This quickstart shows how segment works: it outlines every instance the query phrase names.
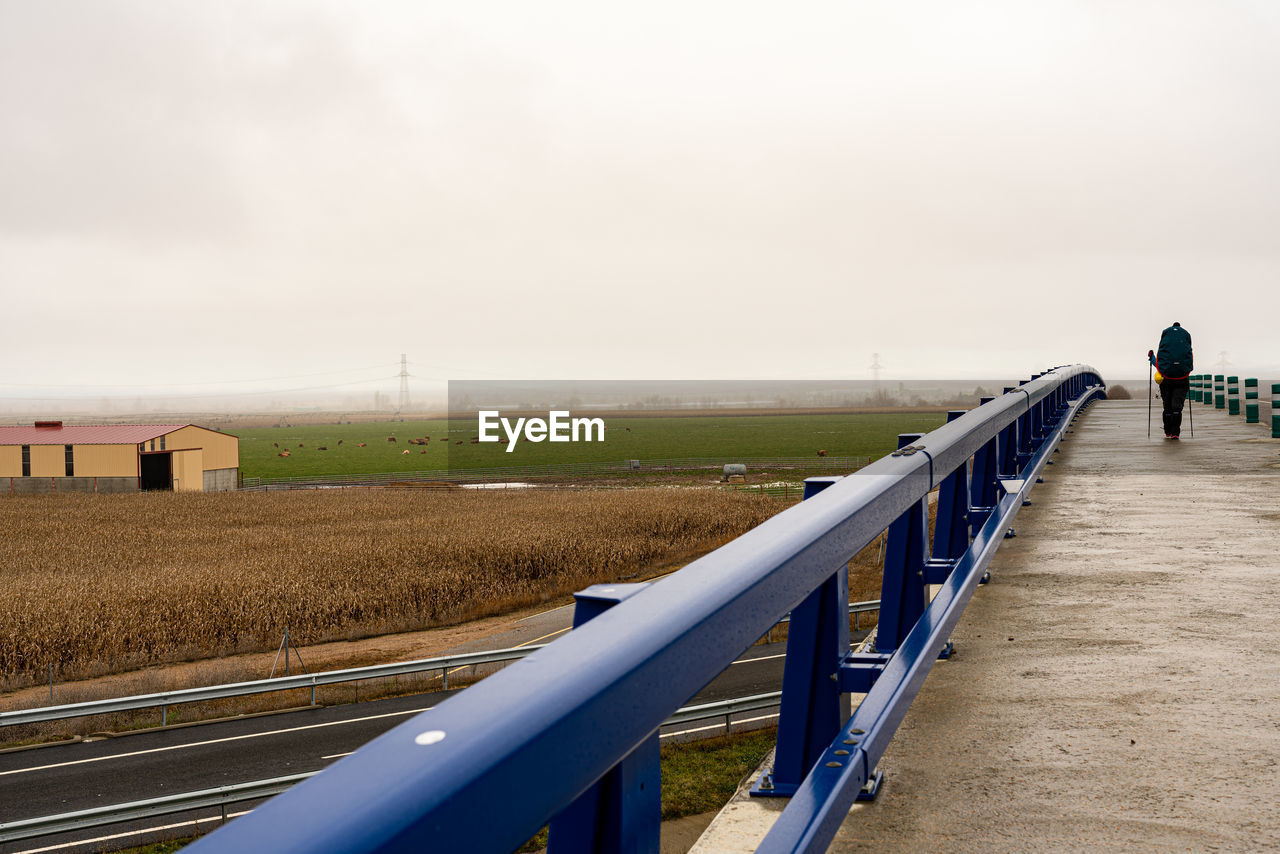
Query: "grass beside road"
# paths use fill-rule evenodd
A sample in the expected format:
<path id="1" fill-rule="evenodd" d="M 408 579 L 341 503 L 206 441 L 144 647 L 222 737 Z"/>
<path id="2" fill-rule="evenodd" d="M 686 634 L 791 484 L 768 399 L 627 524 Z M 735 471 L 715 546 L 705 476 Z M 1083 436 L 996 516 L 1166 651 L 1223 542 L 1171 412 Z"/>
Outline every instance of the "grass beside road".
<path id="1" fill-rule="evenodd" d="M 744 778 L 756 768 L 776 742 L 777 727 L 764 729 L 691 742 L 665 745 L 662 749 L 662 819 L 669 820 L 720 809 L 729 801 Z"/>

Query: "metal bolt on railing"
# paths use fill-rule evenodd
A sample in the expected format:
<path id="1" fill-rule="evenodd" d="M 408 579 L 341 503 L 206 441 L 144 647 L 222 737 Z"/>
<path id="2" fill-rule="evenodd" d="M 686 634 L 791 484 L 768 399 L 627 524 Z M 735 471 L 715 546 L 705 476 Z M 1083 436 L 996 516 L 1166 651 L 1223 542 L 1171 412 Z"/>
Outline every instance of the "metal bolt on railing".
<path id="1" fill-rule="evenodd" d="M 1244 395 L 1245 399 L 1245 409 L 1246 423 L 1254 424 L 1259 423 L 1259 403 L 1258 378 L 1246 378 L 1244 381 L 1245 391 Z"/>
<path id="2" fill-rule="evenodd" d="M 1228 409 L 1228 415 L 1239 415 L 1241 411 L 1240 404 L 1239 376 L 1227 376 L 1227 383 Z"/>
<path id="3" fill-rule="evenodd" d="M 1225 386 L 1224 387 L 1225 375 L 1218 375 L 1214 374 L 1214 405 L 1215 409 L 1225 409 L 1226 405 Z"/>

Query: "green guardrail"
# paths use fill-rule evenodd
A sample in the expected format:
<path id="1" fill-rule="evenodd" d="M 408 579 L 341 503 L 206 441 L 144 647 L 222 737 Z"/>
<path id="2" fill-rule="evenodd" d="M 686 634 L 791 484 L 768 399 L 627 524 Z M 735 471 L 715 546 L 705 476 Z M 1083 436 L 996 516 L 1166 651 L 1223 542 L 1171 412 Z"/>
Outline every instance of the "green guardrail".
<path id="1" fill-rule="evenodd" d="M 1226 408 L 1225 383 L 1225 375 L 1220 375 L 1214 374 L 1214 403 L 1215 409 L 1221 410 Z"/>
<path id="2" fill-rule="evenodd" d="M 1259 392 L 1258 387 L 1259 383 L 1257 378 L 1245 378 L 1244 383 L 1245 413 L 1246 423 L 1253 424 L 1259 423 Z"/>
<path id="3" fill-rule="evenodd" d="M 1272 397 L 1271 434 L 1273 438 L 1280 438 L 1280 383 L 1273 383 L 1271 387 Z"/>
<path id="4" fill-rule="evenodd" d="M 1238 376 L 1228 376 L 1226 381 L 1227 383 L 1227 411 L 1229 415 L 1237 416 L 1241 413 L 1240 402 L 1240 389 Z"/>

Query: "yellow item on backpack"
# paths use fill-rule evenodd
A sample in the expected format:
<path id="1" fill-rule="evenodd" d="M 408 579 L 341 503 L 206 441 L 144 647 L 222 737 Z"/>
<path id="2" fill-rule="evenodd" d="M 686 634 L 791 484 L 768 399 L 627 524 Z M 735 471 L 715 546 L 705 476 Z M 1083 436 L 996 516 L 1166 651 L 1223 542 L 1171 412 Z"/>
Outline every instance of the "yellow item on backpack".
<path id="1" fill-rule="evenodd" d="M 1154 380 L 1156 384 L 1161 384 L 1164 378 L 1162 374 L 1158 370 L 1154 374 Z"/>

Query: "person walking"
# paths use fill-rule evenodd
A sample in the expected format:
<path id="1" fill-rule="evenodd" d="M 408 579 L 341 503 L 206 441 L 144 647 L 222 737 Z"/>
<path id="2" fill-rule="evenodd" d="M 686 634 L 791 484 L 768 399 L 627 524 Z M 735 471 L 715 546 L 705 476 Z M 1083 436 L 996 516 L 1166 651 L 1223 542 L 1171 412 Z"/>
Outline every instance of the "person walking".
<path id="1" fill-rule="evenodd" d="M 1163 419 L 1165 439 L 1179 440 L 1184 404 L 1190 387 L 1189 376 L 1194 367 L 1191 335 L 1175 321 L 1171 326 L 1163 330 L 1157 350 L 1148 352 L 1149 360 L 1156 370 L 1163 407 Z"/>

